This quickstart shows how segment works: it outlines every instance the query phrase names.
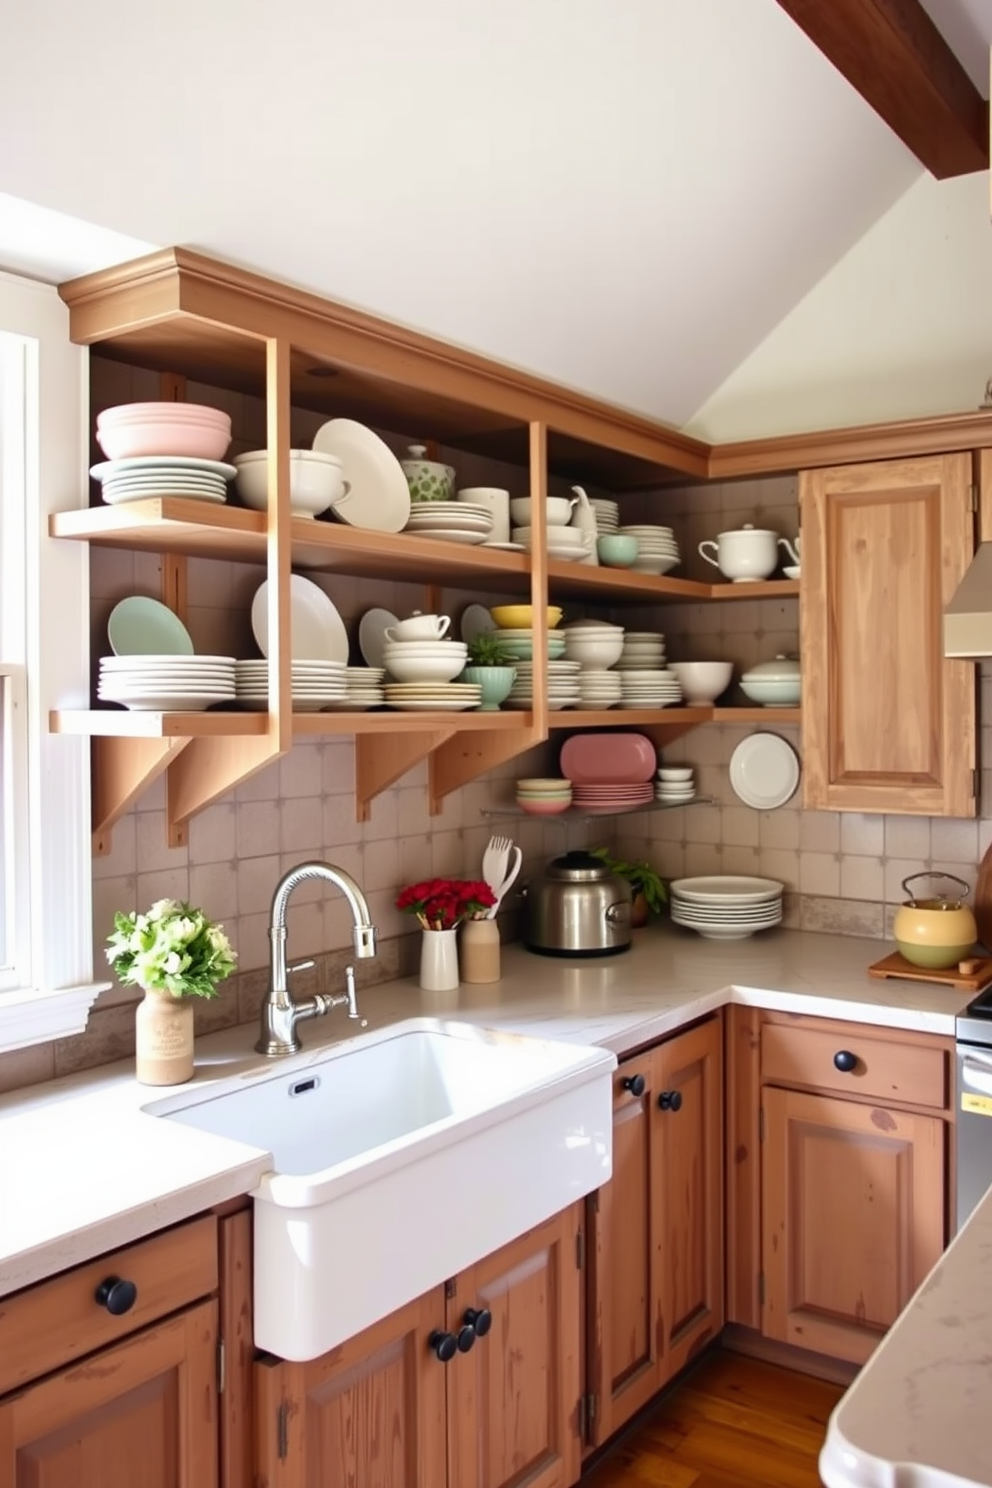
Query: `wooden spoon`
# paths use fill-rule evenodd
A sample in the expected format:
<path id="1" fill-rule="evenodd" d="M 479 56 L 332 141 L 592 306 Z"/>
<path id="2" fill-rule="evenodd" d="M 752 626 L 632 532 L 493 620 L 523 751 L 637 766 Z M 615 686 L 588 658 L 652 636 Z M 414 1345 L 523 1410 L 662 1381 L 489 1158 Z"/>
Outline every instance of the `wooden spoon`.
<path id="1" fill-rule="evenodd" d="M 973 907 L 979 940 L 987 951 L 992 951 L 992 844 L 986 851 L 980 865 L 974 896 Z"/>

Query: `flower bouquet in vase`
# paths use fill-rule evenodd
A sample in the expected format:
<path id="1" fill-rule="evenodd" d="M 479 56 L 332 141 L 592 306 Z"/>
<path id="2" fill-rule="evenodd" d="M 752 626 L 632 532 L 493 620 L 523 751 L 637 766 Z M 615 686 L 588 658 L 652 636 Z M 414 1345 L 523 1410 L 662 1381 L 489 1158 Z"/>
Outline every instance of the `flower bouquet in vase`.
<path id="1" fill-rule="evenodd" d="M 411 885 L 401 891 L 395 902 L 398 909 L 416 916 L 422 928 L 420 968 L 420 987 L 431 992 L 453 990 L 459 983 L 456 931 L 459 924 L 484 912 L 495 904 L 495 894 L 485 881 L 475 881 L 437 878 Z"/>
<path id="2" fill-rule="evenodd" d="M 114 930 L 108 938 L 106 956 L 121 983 L 141 987 L 146 995 L 136 1010 L 136 1075 L 140 1084 L 172 1086 L 192 1079 L 194 1068 L 193 997 L 217 997 L 217 984 L 235 970 L 236 956 L 221 926 L 212 924 L 202 912 L 185 902 L 165 899 L 155 902 L 146 913 L 116 913 Z"/>

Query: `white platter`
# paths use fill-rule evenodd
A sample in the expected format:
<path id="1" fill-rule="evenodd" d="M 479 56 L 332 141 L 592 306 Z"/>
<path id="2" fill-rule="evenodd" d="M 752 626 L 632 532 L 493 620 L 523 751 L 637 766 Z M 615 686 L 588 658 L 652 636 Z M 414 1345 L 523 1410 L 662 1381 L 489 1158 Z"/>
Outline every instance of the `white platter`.
<path id="1" fill-rule="evenodd" d="M 746 804 L 757 810 L 775 809 L 786 803 L 794 794 L 800 780 L 800 766 L 796 754 L 787 742 L 779 736 L 768 733 L 756 733 L 743 740 L 732 753 L 729 769 L 730 783 L 737 796 Z"/>
<path id="2" fill-rule="evenodd" d="M 293 661 L 306 659 L 347 663 L 349 650 L 348 635 L 341 617 L 330 599 L 317 585 L 294 573 L 290 580 L 290 650 Z M 264 656 L 268 658 L 268 579 L 256 590 L 251 609 L 251 625 L 257 643 Z"/>
<path id="3" fill-rule="evenodd" d="M 166 693 L 158 695 L 149 694 L 144 696 L 125 699 L 121 698 L 106 699 L 121 703 L 131 711 L 178 712 L 204 711 L 213 704 L 222 702 L 229 703 L 234 701 L 232 694 L 198 694 Z"/>
<path id="4" fill-rule="evenodd" d="M 415 532 L 411 531 L 409 535 L 422 536 L 434 539 L 473 545 L 479 545 L 485 542 L 486 531 L 475 531 L 446 528 L 432 528 L 422 527 Z"/>
<path id="5" fill-rule="evenodd" d="M 674 898 L 680 898 L 701 904 L 740 905 L 757 904 L 774 898 L 783 894 L 784 886 L 780 881 L 762 877 L 743 875 L 704 875 L 673 880 L 669 886 Z"/>
<path id="6" fill-rule="evenodd" d="M 381 670 L 384 668 L 385 630 L 398 624 L 399 620 L 397 616 L 382 608 L 373 608 L 363 615 L 359 624 L 359 649 L 364 660 L 369 667 Z"/>
<path id="7" fill-rule="evenodd" d="M 335 517 L 351 525 L 378 531 L 400 532 L 408 520 L 411 506 L 409 488 L 402 466 L 382 439 L 369 428 L 354 420 L 339 418 L 327 422 L 318 429 L 313 441 L 313 450 L 334 456 L 341 461 L 343 478 L 350 483 L 350 490 L 334 506 Z"/>

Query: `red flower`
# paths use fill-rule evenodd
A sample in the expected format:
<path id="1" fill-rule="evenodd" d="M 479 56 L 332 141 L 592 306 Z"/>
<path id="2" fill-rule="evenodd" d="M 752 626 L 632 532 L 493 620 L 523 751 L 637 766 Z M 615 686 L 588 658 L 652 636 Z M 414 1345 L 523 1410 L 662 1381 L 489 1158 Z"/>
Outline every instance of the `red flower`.
<path id="1" fill-rule="evenodd" d="M 452 929 L 464 920 L 478 915 L 495 904 L 495 896 L 489 885 L 483 881 L 453 880 L 436 878 L 411 885 L 401 890 L 395 901 L 398 910 L 416 915 L 424 929 Z"/>

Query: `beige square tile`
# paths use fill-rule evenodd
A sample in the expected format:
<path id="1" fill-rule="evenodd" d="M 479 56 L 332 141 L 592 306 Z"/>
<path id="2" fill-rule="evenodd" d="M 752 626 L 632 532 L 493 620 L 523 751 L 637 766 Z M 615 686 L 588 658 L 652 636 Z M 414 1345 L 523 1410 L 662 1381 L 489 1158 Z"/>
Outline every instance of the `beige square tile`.
<path id="1" fill-rule="evenodd" d="M 760 840 L 760 826 L 759 813 L 749 807 L 741 806 L 723 806 L 720 811 L 723 843 L 729 846 L 738 846 L 757 847 Z"/>
<path id="2" fill-rule="evenodd" d="M 780 881 L 790 890 L 799 890 L 799 851 L 793 851 L 760 847 L 759 852 L 759 874 Z"/>
<path id="3" fill-rule="evenodd" d="M 884 817 L 884 855 L 888 858 L 911 859 L 925 861 L 931 854 L 931 822 L 928 817 L 894 816 Z"/>
<path id="4" fill-rule="evenodd" d="M 719 873 L 723 871 L 722 850 L 718 844 L 706 844 L 690 843 L 685 847 L 684 862 L 684 875 L 692 877 Z"/>
<path id="5" fill-rule="evenodd" d="M 215 863 L 235 858 L 237 848 L 237 808 L 231 799 L 208 807 L 193 817 L 188 824 L 188 854 L 190 864 Z"/>
<path id="6" fill-rule="evenodd" d="M 366 843 L 363 850 L 363 870 L 362 887 L 367 894 L 381 889 L 392 889 L 395 894 L 403 882 L 403 877 L 400 871 L 400 855 L 397 850 L 398 844 L 389 840 L 380 840 Z M 423 858 L 423 847 L 421 844 L 420 855 L 421 862 Z"/>
<path id="7" fill-rule="evenodd" d="M 311 743 L 296 743 L 292 750 L 279 761 L 279 793 L 282 798 L 297 797 L 318 797 L 322 792 L 323 754 L 319 744 Z"/>
<path id="8" fill-rule="evenodd" d="M 136 873 L 137 867 L 136 842 L 136 813 L 130 812 L 113 825 L 110 835 L 110 852 L 100 855 L 93 854 L 92 871 L 94 882 L 107 878 L 118 878 Z"/>
<path id="9" fill-rule="evenodd" d="M 280 803 L 275 799 L 244 802 L 238 806 L 236 822 L 236 836 L 237 856 L 242 860 L 258 857 L 268 857 L 278 848 L 281 840 Z"/>
<path id="10" fill-rule="evenodd" d="M 367 842 L 385 839 L 396 840 L 398 825 L 398 814 L 397 791 L 389 790 L 376 797 L 371 804 L 371 819 L 363 824 L 363 840 Z"/>
<path id="11" fill-rule="evenodd" d="M 281 876 L 279 855 L 273 853 L 263 856 L 241 858 L 237 864 L 238 910 L 239 919 L 261 912 L 268 914 L 275 889 Z"/>
<path id="12" fill-rule="evenodd" d="M 841 859 L 841 897 L 847 899 L 880 902 L 884 899 L 885 873 L 883 860 L 868 857 L 850 856 Z"/>
<path id="13" fill-rule="evenodd" d="M 349 794 L 324 794 L 322 802 L 322 832 L 325 851 L 333 855 L 342 845 L 353 844 L 362 840 L 365 825 L 357 821 L 355 799 Z"/>
<path id="14" fill-rule="evenodd" d="M 194 905 L 200 907 L 208 918 L 214 921 L 232 922 L 238 915 L 238 875 L 237 866 L 232 860 L 221 863 L 212 863 L 192 866 L 189 871 L 190 902 Z"/>
<path id="15" fill-rule="evenodd" d="M 721 871 L 729 874 L 748 875 L 762 875 L 763 871 L 760 865 L 759 851 L 756 846 L 740 845 L 725 845 L 723 849 Z"/>
<path id="16" fill-rule="evenodd" d="M 799 887 L 802 894 L 832 897 L 840 897 L 841 864 L 836 854 L 812 852 L 802 850 L 799 857 L 800 869 Z"/>
<path id="17" fill-rule="evenodd" d="M 163 811 L 139 811 L 134 818 L 136 861 L 143 873 L 159 870 L 184 869 L 188 861 L 187 847 L 171 848 L 168 842 L 167 814 Z"/>
<path id="18" fill-rule="evenodd" d="M 318 855 L 322 847 L 323 837 L 323 815 L 322 802 L 319 796 L 283 798 L 280 804 L 279 818 L 280 822 L 280 852 L 300 855 Z"/>
<path id="19" fill-rule="evenodd" d="M 462 876 L 464 871 L 464 847 L 460 830 L 434 832 L 430 840 L 431 856 L 431 871 L 434 876 L 443 877 L 455 877 Z M 425 864 L 425 877 L 427 876 Z"/>
<path id="20" fill-rule="evenodd" d="M 799 846 L 802 852 L 833 854 L 840 851 L 840 814 L 831 812 L 819 811 L 800 811 Z"/>
<path id="21" fill-rule="evenodd" d="M 244 971 L 264 970 L 266 974 L 262 984 L 266 981 L 270 958 L 269 931 L 269 910 L 267 904 L 264 912 L 241 913 L 237 921 L 235 939 L 239 960 L 239 968 Z M 247 1012 L 242 1005 L 242 1021 L 257 1015 L 257 1007 L 255 1013 Z M 267 898 L 271 900 L 271 889 Z M 272 890 L 276 886 L 273 879 Z"/>
<path id="22" fill-rule="evenodd" d="M 800 842 L 800 815 L 799 811 L 784 808 L 773 811 L 758 812 L 759 843 L 762 849 L 770 848 L 792 850 L 798 849 Z"/>
<path id="23" fill-rule="evenodd" d="M 137 879 L 137 904 L 139 908 L 147 908 L 156 901 L 162 898 L 189 900 L 189 885 L 188 870 L 184 863 L 182 867 L 155 871 L 147 873 L 139 872 Z"/>
<path id="24" fill-rule="evenodd" d="M 276 761 L 253 774 L 241 783 L 235 791 L 235 800 L 240 809 L 244 803 L 277 800 L 279 793 L 279 762 Z"/>
<path id="25" fill-rule="evenodd" d="M 884 817 L 880 815 L 856 813 L 843 813 L 841 817 L 841 851 L 843 855 L 851 855 L 881 857 L 884 853 Z"/>
<path id="26" fill-rule="evenodd" d="M 979 833 L 977 821 L 934 818 L 931 823 L 931 856 L 935 862 L 939 860 L 943 864 L 975 864 L 979 856 Z"/>

